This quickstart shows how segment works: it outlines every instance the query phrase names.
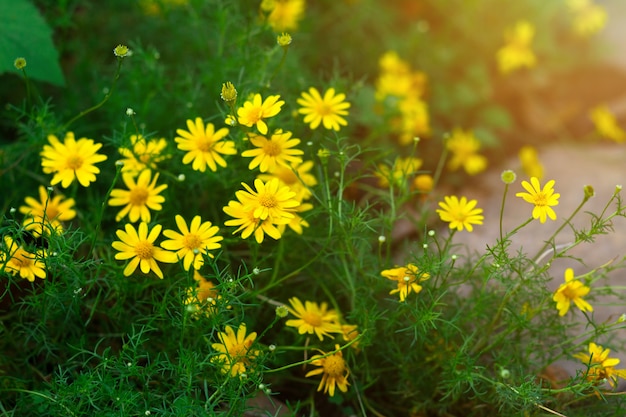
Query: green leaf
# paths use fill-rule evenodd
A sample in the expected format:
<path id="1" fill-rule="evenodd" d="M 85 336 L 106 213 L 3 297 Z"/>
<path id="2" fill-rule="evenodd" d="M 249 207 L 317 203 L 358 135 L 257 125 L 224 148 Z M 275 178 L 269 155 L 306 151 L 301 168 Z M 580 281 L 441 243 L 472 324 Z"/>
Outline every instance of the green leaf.
<path id="1" fill-rule="evenodd" d="M 30 78 L 61 86 L 65 84 L 64 77 L 59 64 L 58 53 L 52 41 L 52 31 L 35 6 L 27 0 L 0 0 L 0 74 L 7 72 L 20 73 L 14 66 L 15 59 L 19 57 L 25 58 L 27 63 L 25 70 Z"/>

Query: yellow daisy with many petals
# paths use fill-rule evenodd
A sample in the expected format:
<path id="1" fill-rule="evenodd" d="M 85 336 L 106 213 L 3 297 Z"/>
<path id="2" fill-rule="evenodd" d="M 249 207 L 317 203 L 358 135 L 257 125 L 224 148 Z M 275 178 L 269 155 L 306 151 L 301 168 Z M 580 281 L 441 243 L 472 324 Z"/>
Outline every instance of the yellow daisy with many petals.
<path id="1" fill-rule="evenodd" d="M 167 250 L 175 251 L 178 258 L 183 261 L 183 266 L 185 270 L 189 270 L 192 265 L 195 270 L 199 270 L 204 263 L 203 256 L 204 255 L 214 258 L 210 251 L 222 247 L 218 242 L 222 241 L 224 237 L 216 235 L 219 230 L 217 226 L 212 225 L 211 221 L 202 222 L 200 215 L 195 216 L 188 227 L 183 217 L 176 214 L 175 221 L 181 233 L 171 230 L 164 230 L 163 235 L 171 239 L 162 242 L 160 246 Z"/>
<path id="2" fill-rule="evenodd" d="M 175 139 L 178 149 L 188 152 L 184 156 L 182 162 L 186 164 L 192 163 L 192 168 L 197 171 L 205 172 L 207 167 L 214 172 L 217 170 L 217 166 L 225 167 L 228 165 L 221 155 L 233 155 L 237 153 L 234 142 L 227 140 L 223 140 L 230 131 L 226 128 L 221 128 L 216 131 L 214 126 L 211 122 L 205 126 L 201 118 L 198 117 L 194 120 L 187 120 L 187 125 L 188 131 L 181 129 L 176 129 L 177 136 Z"/>
<path id="3" fill-rule="evenodd" d="M 399 293 L 400 302 L 404 302 L 407 296 L 412 292 L 416 294 L 420 292 L 424 288 L 419 283 L 429 279 L 430 275 L 426 272 L 420 271 L 416 265 L 409 263 L 407 266 L 394 268 L 382 271 L 381 275 L 386 278 L 397 282 L 397 288 L 389 292 L 389 294 Z"/>
<path id="4" fill-rule="evenodd" d="M 172 263 L 177 262 L 177 257 L 175 253 L 167 251 L 155 245 L 155 242 L 159 236 L 162 228 L 162 225 L 156 225 L 150 230 L 147 223 L 141 222 L 137 230 L 132 224 L 125 224 L 125 230 L 117 230 L 116 234 L 120 240 L 112 242 L 112 247 L 120 253 L 115 254 L 115 259 L 120 260 L 130 260 L 123 272 L 124 276 L 130 276 L 136 269 L 138 265 L 142 273 L 147 274 L 152 271 L 161 279 L 163 279 L 163 274 L 157 262 Z"/>
<path id="5" fill-rule="evenodd" d="M 333 309 L 328 309 L 327 303 L 323 302 L 320 304 L 306 300 L 304 305 L 296 296 L 289 299 L 291 307 L 288 307 L 289 312 L 298 319 L 291 319 L 286 321 L 286 326 L 297 328 L 299 334 L 316 334 L 321 342 L 324 336 L 332 337 L 329 333 L 343 333 L 339 321 L 339 314 Z"/>
<path id="6" fill-rule="evenodd" d="M 299 163 L 303 161 L 298 155 L 303 155 L 303 151 L 294 147 L 300 143 L 300 139 L 295 138 L 291 138 L 292 134 L 290 131 L 284 132 L 280 128 L 268 139 L 267 137 L 255 134 L 251 134 L 248 136 L 250 143 L 257 148 L 243 151 L 241 156 L 253 158 L 248 167 L 251 171 L 258 166 L 261 172 L 273 171 L 278 165 L 287 165 L 290 163 Z"/>
<path id="7" fill-rule="evenodd" d="M 116 215 L 116 221 L 119 221 L 127 215 L 132 223 L 139 221 L 150 222 L 151 218 L 150 210 L 158 211 L 162 209 L 162 204 L 166 199 L 158 193 L 167 188 L 167 184 L 156 185 L 159 175 L 157 172 L 151 181 L 151 170 L 145 170 L 135 179 L 131 173 L 122 174 L 122 178 L 128 189 L 129 190 L 113 189 L 108 204 L 111 206 L 126 206 Z"/>
<path id="8" fill-rule="evenodd" d="M 75 201 L 72 198 L 66 199 L 61 195 L 57 195 L 51 198 L 44 186 L 39 186 L 39 201 L 31 197 L 26 197 L 25 202 L 28 205 L 19 207 L 19 211 L 26 216 L 24 223 L 25 228 L 32 231 L 37 236 L 44 234 L 49 234 L 53 231 L 60 234 L 63 230 L 62 222 L 72 220 L 76 215 L 74 208 Z"/>
<path id="9" fill-rule="evenodd" d="M 349 383 L 348 382 L 349 371 L 341 351 L 339 345 L 335 345 L 336 352 L 328 356 L 324 353 L 321 355 L 316 355 L 312 357 L 311 365 L 320 367 L 308 372 L 304 377 L 308 377 L 322 374 L 322 378 L 317 390 L 319 393 L 324 387 L 324 394 L 328 393 L 333 398 L 336 386 L 341 392 L 347 392 Z"/>
<path id="10" fill-rule="evenodd" d="M 251 369 L 252 361 L 258 356 L 260 351 L 251 349 L 257 335 L 255 331 L 247 335 L 246 323 L 241 323 L 236 334 L 230 326 L 225 326 L 225 332 L 218 332 L 219 343 L 213 343 L 212 348 L 219 353 L 211 359 L 211 362 L 221 364 L 223 373 L 229 374 L 234 377 L 245 373 Z"/>
<path id="11" fill-rule="evenodd" d="M 464 131 L 460 129 L 455 129 L 452 135 L 446 143 L 446 147 L 451 154 L 451 157 L 447 167 L 453 172 L 461 167 L 470 175 L 475 175 L 485 170 L 487 166 L 487 158 L 477 153 L 481 147 L 480 141 L 476 138 L 472 132 Z"/>
<path id="12" fill-rule="evenodd" d="M 335 94 L 335 88 L 330 88 L 325 92 L 323 97 L 316 88 L 310 87 L 308 92 L 302 92 L 301 97 L 297 99 L 297 103 L 302 107 L 297 111 L 301 114 L 305 115 L 304 122 L 309 124 L 311 129 L 316 129 L 322 123 L 325 129 L 339 131 L 341 127 L 348 124 L 344 117 L 348 115 L 348 109 L 352 105 L 346 101 L 346 95 L 342 93 Z"/>
<path id="13" fill-rule="evenodd" d="M 535 177 L 531 177 L 530 182 L 526 181 L 522 181 L 522 186 L 528 192 L 520 192 L 516 193 L 516 196 L 522 198 L 527 202 L 534 205 L 532 216 L 535 219 L 540 219 L 540 223 L 545 223 L 546 219 L 556 220 L 556 214 L 552 208 L 552 206 L 558 205 L 558 201 L 560 194 L 554 192 L 554 188 L 555 181 L 553 180 L 548 181 L 542 189 L 539 180 Z"/>
<path id="14" fill-rule="evenodd" d="M 482 215 L 483 209 L 479 208 L 476 208 L 477 200 L 472 200 L 468 201 L 464 195 L 459 201 L 459 198 L 455 196 L 445 196 L 444 201 L 438 203 L 441 208 L 436 210 L 442 221 L 449 222 L 449 228 L 461 231 L 466 228 L 468 232 L 473 232 L 473 225 L 482 225 L 483 223 L 484 216 Z"/>
<path id="15" fill-rule="evenodd" d="M 261 134 L 265 135 L 268 131 L 268 127 L 264 119 L 266 119 L 277 115 L 280 111 L 282 106 L 285 102 L 280 100 L 280 95 L 272 95 L 263 100 L 261 95 L 257 93 L 253 97 L 253 99 L 245 102 L 242 107 L 239 108 L 237 112 L 239 124 L 250 127 L 255 126 Z"/>
<path id="16" fill-rule="evenodd" d="M 73 132 L 68 132 L 62 143 L 57 137 L 53 135 L 48 136 L 49 145 L 44 145 L 43 150 L 40 154 L 42 158 L 42 164 L 43 172 L 47 174 L 53 173 L 54 175 L 51 181 L 51 186 L 60 183 L 63 188 L 67 188 L 76 179 L 82 186 L 87 187 L 96 180 L 96 175 L 101 171 L 94 164 L 107 160 L 107 156 L 96 153 L 103 145 L 96 143 L 91 139 L 83 138 L 76 140 Z"/>
<path id="17" fill-rule="evenodd" d="M 559 311 L 559 316 L 564 316 L 568 311 L 572 302 L 583 312 L 587 311 L 592 312 L 593 310 L 592 306 L 582 298 L 590 292 L 590 288 L 574 278 L 574 272 L 572 268 L 567 268 L 564 275 L 565 283 L 561 284 L 554 294 L 553 299 L 557 304 L 556 306 Z"/>
<path id="18" fill-rule="evenodd" d="M 29 282 L 34 282 L 36 277 L 46 279 L 46 267 L 44 261 L 45 251 L 36 251 L 36 253 L 31 253 L 22 247 L 9 236 L 5 236 L 3 240 L 4 248 L 0 248 L 0 271 L 5 271 L 14 275 L 19 274 L 21 278 L 27 279 Z"/>
<path id="19" fill-rule="evenodd" d="M 616 358 L 609 358 L 610 349 L 605 349 L 600 345 L 590 342 L 588 348 L 588 353 L 579 353 L 572 356 L 580 360 L 589 367 L 587 373 L 587 380 L 602 383 L 607 380 L 614 389 L 617 386 L 618 378 L 626 379 L 626 370 L 617 370 L 613 368 L 620 363 L 620 359 Z"/>

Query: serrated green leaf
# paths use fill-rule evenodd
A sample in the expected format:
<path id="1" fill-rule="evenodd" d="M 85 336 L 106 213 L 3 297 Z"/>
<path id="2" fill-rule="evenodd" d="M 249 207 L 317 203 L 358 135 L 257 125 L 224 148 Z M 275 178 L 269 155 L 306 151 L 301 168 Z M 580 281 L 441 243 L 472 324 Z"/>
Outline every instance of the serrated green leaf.
<path id="1" fill-rule="evenodd" d="M 53 44 L 51 30 L 34 5 L 27 0 L 0 0 L 0 74 L 7 72 L 20 73 L 14 66 L 15 59 L 19 57 L 25 58 L 27 62 L 26 72 L 30 78 L 61 86 L 65 84 L 64 77 L 59 64 L 58 53 Z"/>

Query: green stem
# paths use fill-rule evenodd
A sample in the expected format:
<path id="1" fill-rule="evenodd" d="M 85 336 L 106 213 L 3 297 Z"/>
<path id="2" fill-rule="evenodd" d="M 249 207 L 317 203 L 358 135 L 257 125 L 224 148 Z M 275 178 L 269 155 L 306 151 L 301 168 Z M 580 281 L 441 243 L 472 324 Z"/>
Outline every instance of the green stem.
<path id="1" fill-rule="evenodd" d="M 585 195 L 582 201 L 572 213 L 561 225 L 552 235 L 546 242 L 543 246 L 536 254 L 532 260 L 535 264 L 542 255 L 548 247 L 554 240 L 559 233 L 563 230 L 566 225 L 570 224 L 571 221 L 577 214 L 582 208 L 587 201 L 591 198 L 587 195 Z"/>
<path id="2" fill-rule="evenodd" d="M 118 57 L 118 63 L 115 75 L 113 81 L 109 90 L 105 95 L 102 101 L 95 105 L 87 109 L 82 111 L 71 119 L 62 127 L 61 131 L 65 132 L 69 127 L 72 123 L 86 115 L 98 109 L 104 105 L 108 101 L 112 94 L 119 78 L 123 59 Z"/>

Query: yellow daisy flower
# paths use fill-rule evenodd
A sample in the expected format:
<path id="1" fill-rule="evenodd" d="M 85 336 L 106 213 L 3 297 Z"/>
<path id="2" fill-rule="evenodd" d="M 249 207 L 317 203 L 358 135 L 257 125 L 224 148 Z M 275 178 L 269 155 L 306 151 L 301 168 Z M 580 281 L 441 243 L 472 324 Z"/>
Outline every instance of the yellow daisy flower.
<path id="1" fill-rule="evenodd" d="M 620 359 L 616 358 L 609 358 L 610 349 L 605 349 L 600 345 L 591 342 L 588 347 L 588 353 L 582 353 L 574 354 L 573 356 L 581 361 L 589 367 L 587 374 L 587 379 L 590 381 L 594 381 L 600 383 L 607 381 L 614 388 L 616 387 L 618 378 L 626 379 L 626 370 L 617 370 L 613 368 L 620 363 Z"/>
<path id="2" fill-rule="evenodd" d="M 336 353 L 328 356 L 324 353 L 321 355 L 316 355 L 312 357 L 311 365 L 320 367 L 308 372 L 304 377 L 308 377 L 322 374 L 322 378 L 317 390 L 319 393 L 324 387 L 324 394 L 328 393 L 333 398 L 336 386 L 341 392 L 347 392 L 349 383 L 348 382 L 349 371 L 338 344 L 335 346 Z"/>
<path id="3" fill-rule="evenodd" d="M 145 170 L 135 179 L 131 173 L 122 174 L 122 178 L 128 189 L 129 190 L 113 189 L 108 204 L 111 206 L 126 206 L 116 215 L 116 221 L 119 221 L 127 215 L 131 223 L 139 221 L 150 222 L 151 218 L 150 210 L 158 211 L 162 209 L 162 204 L 166 199 L 158 193 L 167 188 L 167 184 L 156 186 L 159 174 L 157 172 L 151 181 L 151 170 Z"/>
<path id="4" fill-rule="evenodd" d="M 459 201 L 459 198 L 455 196 L 445 196 L 443 202 L 439 202 L 440 209 L 435 210 L 439 215 L 441 220 L 449 223 L 449 228 L 461 231 L 466 228 L 468 232 L 473 232 L 473 224 L 482 225 L 483 223 L 484 216 L 482 215 L 483 209 L 475 207 L 477 203 L 476 199 L 468 201 L 464 195 Z"/>
<path id="5" fill-rule="evenodd" d="M 252 101 L 247 101 L 237 110 L 238 120 L 239 124 L 250 127 L 255 126 L 261 134 L 265 135 L 268 131 L 268 127 L 264 120 L 265 119 L 275 116 L 280 112 L 282 106 L 285 102 L 282 100 L 279 101 L 280 95 L 269 96 L 263 101 L 262 96 L 258 93 L 253 96 Z"/>
<path id="6" fill-rule="evenodd" d="M 44 145 L 43 150 L 40 154 L 42 158 L 42 164 L 43 172 L 47 174 L 54 173 L 51 183 L 52 186 L 61 183 L 62 188 L 66 188 L 76 179 L 82 186 L 87 187 L 96 180 L 96 176 L 100 171 L 94 164 L 107 160 L 107 156 L 96 153 L 103 145 L 94 143 L 93 139 L 81 138 L 76 142 L 73 132 L 68 132 L 65 137 L 62 144 L 57 137 L 53 135 L 48 136 L 49 145 Z"/>
<path id="7" fill-rule="evenodd" d="M 247 207 L 253 209 L 253 213 L 254 217 L 261 220 L 265 220 L 269 217 L 272 222 L 279 224 L 281 220 L 285 218 L 290 219 L 294 217 L 293 213 L 300 203 L 294 199 L 295 193 L 285 186 L 281 186 L 278 179 L 273 179 L 265 183 L 259 179 L 255 179 L 254 184 L 256 191 L 243 182 L 242 184 L 246 191 L 237 191 L 236 195 L 239 201 Z"/>
<path id="8" fill-rule="evenodd" d="M 211 347 L 219 353 L 211 359 L 211 362 L 222 364 L 222 373 L 227 373 L 234 377 L 242 374 L 248 371 L 251 366 L 251 362 L 259 355 L 259 350 L 252 350 L 251 347 L 257 336 L 256 331 L 246 335 L 247 331 L 245 323 L 241 323 L 236 334 L 230 326 L 225 326 L 225 332 L 218 332 L 218 338 L 221 343 L 213 343 Z"/>
<path id="9" fill-rule="evenodd" d="M 452 135 L 446 143 L 446 148 L 451 152 L 451 158 L 448 164 L 448 168 L 453 172 L 461 167 L 470 175 L 475 175 L 485 170 L 487 166 L 487 160 L 484 156 L 477 154 L 481 147 L 480 141 L 476 138 L 472 132 L 467 132 L 460 129 L 455 129 Z"/>
<path id="10" fill-rule="evenodd" d="M 540 223 L 544 223 L 548 217 L 552 220 L 556 220 L 556 214 L 551 207 L 558 205 L 559 193 L 554 193 L 554 187 L 555 181 L 553 180 L 548 181 L 542 189 L 539 180 L 535 177 L 531 177 L 530 182 L 522 181 L 522 185 L 527 192 L 519 192 L 515 195 L 522 198 L 527 202 L 535 205 L 532 213 L 533 219 L 540 219 Z"/>
<path id="11" fill-rule="evenodd" d="M 39 186 L 39 201 L 31 197 L 25 197 L 26 206 L 20 206 L 19 211 L 26 216 L 24 223 L 25 228 L 32 231 L 37 237 L 43 234 L 49 234 L 52 230 L 56 233 L 60 233 L 64 230 L 61 222 L 72 220 L 76 215 L 74 208 L 75 201 L 72 198 L 66 199 L 61 195 L 57 195 L 51 198 L 44 186 Z"/>
<path id="12" fill-rule="evenodd" d="M 129 173 L 136 175 L 146 169 L 157 169 L 157 163 L 167 158 L 162 153 L 168 144 L 165 138 L 148 140 L 141 135 L 131 135 L 130 140 L 131 144 L 131 148 L 122 147 L 118 149 L 123 158 L 121 160 L 123 164 L 122 169 L 123 173 Z"/>
<path id="13" fill-rule="evenodd" d="M 311 198 L 311 188 L 317 185 L 316 177 L 310 173 L 313 166 L 313 161 L 307 161 L 300 163 L 301 162 L 292 163 L 288 165 L 278 165 L 267 173 L 258 175 L 257 178 L 266 182 L 276 177 L 283 186 L 288 186 L 295 194 L 294 199 L 301 201 Z"/>
<path id="14" fill-rule="evenodd" d="M 305 0 L 263 0 L 260 7 L 263 11 L 267 13 L 266 20 L 275 32 L 279 32 L 297 30 L 299 22 L 303 16 L 305 7 Z"/>
<path id="15" fill-rule="evenodd" d="M 322 97 L 319 91 L 315 87 L 310 87 L 308 92 L 302 92 L 301 97 L 297 99 L 297 103 L 302 107 L 297 111 L 301 114 L 305 115 L 304 122 L 309 124 L 311 129 L 315 129 L 322 123 L 325 129 L 339 131 L 341 126 L 346 126 L 347 122 L 342 116 L 348 116 L 348 109 L 351 105 L 349 102 L 345 101 L 346 97 L 344 93 L 335 94 L 335 88 L 329 88 Z"/>
<path id="16" fill-rule="evenodd" d="M 136 269 L 138 265 L 142 273 L 147 274 L 152 271 L 161 279 L 163 279 L 163 274 L 157 262 L 172 263 L 177 262 L 177 257 L 175 253 L 169 252 L 155 245 L 154 243 L 161 232 L 162 226 L 157 224 L 150 231 L 147 223 L 141 222 L 137 230 L 130 224 L 125 224 L 125 230 L 117 230 L 116 234 L 120 240 L 112 242 L 112 247 L 120 253 L 115 254 L 115 259 L 120 260 L 130 260 L 123 272 L 124 276 L 130 276 Z"/>
<path id="17" fill-rule="evenodd" d="M 298 156 L 303 154 L 302 150 L 294 148 L 300 143 L 300 139 L 295 138 L 291 138 L 292 132 L 284 132 L 279 128 L 269 139 L 264 136 L 253 134 L 248 135 L 250 143 L 257 148 L 244 151 L 241 155 L 243 157 L 251 157 L 253 158 L 248 167 L 251 171 L 258 166 L 261 172 L 273 171 L 278 165 L 287 165 L 290 163 L 301 163 L 302 159 Z"/>
<path id="18" fill-rule="evenodd" d="M 262 243 L 266 234 L 276 240 L 281 239 L 281 233 L 273 222 L 269 219 L 261 220 L 254 216 L 254 209 L 246 207 L 238 201 L 230 201 L 227 206 L 223 208 L 223 211 L 234 219 L 225 221 L 225 226 L 239 226 L 233 233 L 234 234 L 241 232 L 242 239 L 246 239 L 253 234 L 258 244 Z M 290 221 L 288 219 L 283 221 Z"/>
<path id="19" fill-rule="evenodd" d="M 536 63 L 536 58 L 531 46 L 535 31 L 534 25 L 527 21 L 518 21 L 514 27 L 508 29 L 505 34 L 505 38 L 506 44 L 498 50 L 496 55 L 500 72 L 505 74 L 520 68 L 525 67 L 532 68 Z"/>
<path id="20" fill-rule="evenodd" d="M 316 334 L 321 342 L 324 336 L 332 337 L 329 333 L 343 333 L 338 322 L 339 316 L 337 312 L 333 309 L 328 309 L 327 303 L 323 302 L 319 306 L 317 302 L 305 301 L 304 305 L 297 297 L 293 297 L 288 300 L 292 307 L 288 307 L 289 312 L 297 318 L 285 321 L 286 326 L 298 328 L 298 334 Z"/>
<path id="21" fill-rule="evenodd" d="M 193 161 L 192 168 L 197 171 L 204 172 L 208 166 L 214 173 L 217 169 L 217 165 L 223 167 L 227 166 L 226 162 L 221 155 L 233 155 L 237 153 L 233 141 L 223 140 L 229 131 L 227 128 L 222 128 L 216 131 L 213 124 L 209 123 L 205 126 L 201 118 L 197 117 L 195 121 L 187 120 L 187 125 L 188 131 L 181 129 L 175 130 L 178 136 L 174 139 L 178 143 L 177 148 L 187 152 L 184 156 L 182 162 L 188 164 Z"/>
<path id="22" fill-rule="evenodd" d="M 43 260 L 45 256 L 45 252 L 40 250 L 35 253 L 29 252 L 22 247 L 9 236 L 3 236 L 4 248 L 0 248 L 0 271 L 5 271 L 14 275 L 19 273 L 20 277 L 26 279 L 31 282 L 34 282 L 36 277 L 43 279 L 46 278 L 45 264 Z"/>
<path id="23" fill-rule="evenodd" d="M 164 230 L 163 235 L 171 239 L 162 242 L 161 245 L 165 250 L 176 251 L 177 257 L 183 261 L 183 266 L 185 270 L 189 270 L 192 265 L 195 270 L 199 269 L 204 263 L 203 254 L 213 258 L 213 256 L 209 251 L 222 247 L 218 242 L 223 240 L 223 236 L 215 236 L 220 229 L 209 221 L 203 223 L 199 215 L 194 216 L 188 228 L 182 216 L 176 214 L 175 221 L 181 233 L 171 230 Z"/>
<path id="24" fill-rule="evenodd" d="M 420 292 L 424 288 L 419 283 L 429 279 L 431 277 L 428 273 L 420 271 L 416 265 L 409 263 L 407 266 L 394 268 L 382 271 L 381 275 L 386 278 L 397 282 L 397 288 L 389 292 L 390 296 L 392 294 L 399 293 L 400 302 L 404 302 L 407 296 L 412 292 L 416 294 Z"/>
<path id="25" fill-rule="evenodd" d="M 287 223 L 283 223 L 276 225 L 281 235 L 285 232 L 284 231 L 287 226 L 299 235 L 303 235 L 303 227 L 309 227 L 309 223 L 301 217 L 298 213 L 300 213 L 311 210 L 313 207 L 313 205 L 309 203 L 301 203 L 296 209 L 296 211 L 291 213 L 295 216 Z"/>
<path id="26" fill-rule="evenodd" d="M 572 268 L 566 269 L 564 277 L 565 283 L 561 284 L 554 294 L 553 299 L 557 304 L 557 308 L 559 311 L 559 316 L 564 316 L 568 311 L 572 301 L 583 312 L 587 311 L 592 312 L 593 310 L 592 306 L 582 298 L 590 292 L 590 288 L 585 285 L 574 277 L 574 272 Z"/>

